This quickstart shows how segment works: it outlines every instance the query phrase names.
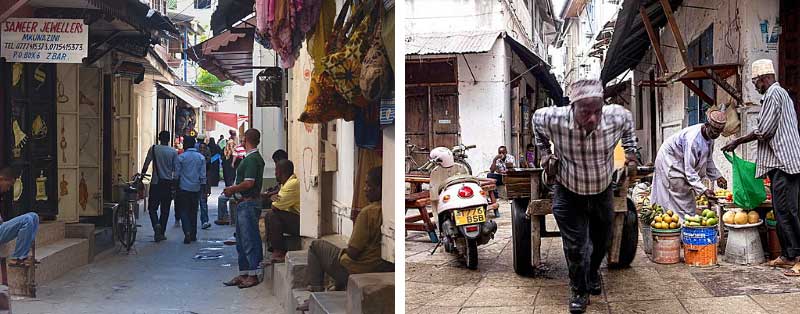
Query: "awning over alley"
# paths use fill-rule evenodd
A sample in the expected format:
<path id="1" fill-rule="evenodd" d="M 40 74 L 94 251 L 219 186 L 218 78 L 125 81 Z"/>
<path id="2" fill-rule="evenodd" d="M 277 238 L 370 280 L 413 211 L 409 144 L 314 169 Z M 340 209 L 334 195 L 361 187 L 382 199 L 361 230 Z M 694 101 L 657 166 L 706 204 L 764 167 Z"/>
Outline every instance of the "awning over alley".
<path id="1" fill-rule="evenodd" d="M 657 30 L 667 25 L 667 18 L 663 10 L 660 0 L 626 0 L 623 4 L 616 21 L 612 39 L 607 52 L 604 65 L 601 72 L 601 80 L 606 84 L 627 70 L 637 65 L 651 46 L 647 28 L 639 11 L 640 5 L 644 7 L 653 29 Z M 683 0 L 670 0 L 669 2 L 674 12 L 682 4 Z"/>
<path id="2" fill-rule="evenodd" d="M 222 81 L 229 80 L 241 85 L 251 82 L 253 78 L 252 56 L 255 30 L 255 16 L 238 24 L 232 28 L 187 49 L 187 54 L 190 59 L 196 62 L 202 67 Z"/>
<path id="3" fill-rule="evenodd" d="M 472 32 L 446 33 L 434 33 L 414 34 L 406 38 L 406 55 L 437 55 L 485 53 L 490 51 L 499 38 L 503 38 L 513 51 L 518 55 L 528 68 L 531 68 L 530 72 L 543 86 L 548 91 L 548 95 L 557 103 L 561 103 L 563 92 L 559 83 L 550 71 L 550 65 L 532 51 L 503 31 L 476 31 Z"/>
<path id="4" fill-rule="evenodd" d="M 157 82 L 158 86 L 159 86 L 175 96 L 176 97 L 182 100 L 194 108 L 200 108 L 206 106 L 212 106 L 216 103 L 207 95 L 190 87 L 178 85 L 172 85 L 165 83 Z"/>
<path id="5" fill-rule="evenodd" d="M 213 123 L 218 122 L 223 124 L 232 128 L 238 128 L 240 124 L 248 119 L 248 116 L 244 115 L 240 115 L 235 113 L 215 112 L 204 112 L 205 116 L 206 125 L 206 129 L 214 129 Z"/>

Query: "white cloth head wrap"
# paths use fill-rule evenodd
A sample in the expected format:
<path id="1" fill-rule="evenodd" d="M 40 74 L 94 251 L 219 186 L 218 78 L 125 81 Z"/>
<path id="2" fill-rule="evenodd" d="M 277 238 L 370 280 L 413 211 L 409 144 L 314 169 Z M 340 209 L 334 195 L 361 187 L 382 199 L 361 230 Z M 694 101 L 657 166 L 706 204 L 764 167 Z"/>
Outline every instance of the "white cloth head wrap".
<path id="1" fill-rule="evenodd" d="M 774 69 L 772 60 L 768 59 L 761 59 L 753 62 L 751 67 L 752 73 L 752 78 L 756 78 L 763 75 L 772 74 L 776 74 Z"/>
<path id="2" fill-rule="evenodd" d="M 586 79 L 577 81 L 572 84 L 571 83 L 569 99 L 573 103 L 582 99 L 590 98 L 594 97 L 603 98 L 603 87 L 601 81 L 596 79 Z"/>

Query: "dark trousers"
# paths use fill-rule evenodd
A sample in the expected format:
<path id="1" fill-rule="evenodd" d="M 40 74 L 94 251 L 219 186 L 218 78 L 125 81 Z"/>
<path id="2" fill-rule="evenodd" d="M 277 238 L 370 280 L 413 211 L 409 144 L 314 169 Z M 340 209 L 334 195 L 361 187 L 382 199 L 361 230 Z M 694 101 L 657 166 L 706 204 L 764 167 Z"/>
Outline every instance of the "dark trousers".
<path id="1" fill-rule="evenodd" d="M 172 182 L 170 181 L 161 180 L 159 183 L 150 185 L 148 205 L 148 211 L 153 229 L 156 234 L 163 233 L 168 222 L 171 204 L 173 196 L 172 193 Z M 157 211 L 161 208 L 160 217 Z M 161 229 L 157 229 L 159 225 Z"/>
<path id="2" fill-rule="evenodd" d="M 235 173 L 235 169 L 232 164 L 232 160 L 228 159 L 227 159 L 223 161 L 223 178 L 225 182 L 225 186 L 228 187 L 232 186 L 234 183 L 236 174 Z"/>
<path id="3" fill-rule="evenodd" d="M 299 235 L 300 223 L 300 219 L 299 215 L 291 212 L 280 210 L 268 210 L 266 216 L 268 240 L 273 250 L 287 251 L 286 236 L 285 238 L 284 233 L 292 235 Z"/>
<path id="4" fill-rule="evenodd" d="M 771 183 L 772 198 L 775 216 L 777 223 L 777 232 L 781 248 L 781 256 L 791 259 L 800 256 L 800 211 L 798 206 L 800 205 L 800 174 L 788 174 L 778 169 L 774 169 L 768 173 Z"/>
<path id="5" fill-rule="evenodd" d="M 602 261 L 606 254 L 610 233 L 613 214 L 613 205 L 612 190 L 608 187 L 604 192 L 594 195 L 579 195 L 558 184 L 554 186 L 553 213 L 561 233 L 563 247 L 569 270 L 570 284 L 573 290 L 579 293 L 587 293 L 589 289 L 589 284 L 599 279 L 598 271 Z"/>
<path id="6" fill-rule="evenodd" d="M 342 266 L 340 262 L 341 250 L 340 248 L 324 240 L 314 240 L 311 244 L 308 253 L 307 275 L 311 288 L 315 290 L 321 290 L 323 287 L 325 273 L 331 276 L 334 280 L 337 291 L 343 291 L 346 287 L 349 274 L 347 269 Z"/>
<path id="7" fill-rule="evenodd" d="M 176 211 L 179 211 L 179 216 L 181 220 L 181 226 L 186 237 L 192 239 L 196 239 L 197 231 L 198 210 L 199 202 L 199 192 L 192 192 L 183 190 L 179 190 L 176 195 Z"/>
<path id="8" fill-rule="evenodd" d="M 494 179 L 496 180 L 496 186 L 498 187 L 502 185 L 503 185 L 502 174 L 494 173 L 488 173 L 487 176 L 487 178 Z M 499 194 L 497 189 L 496 188 L 493 192 L 495 196 L 495 198 L 499 198 Z"/>

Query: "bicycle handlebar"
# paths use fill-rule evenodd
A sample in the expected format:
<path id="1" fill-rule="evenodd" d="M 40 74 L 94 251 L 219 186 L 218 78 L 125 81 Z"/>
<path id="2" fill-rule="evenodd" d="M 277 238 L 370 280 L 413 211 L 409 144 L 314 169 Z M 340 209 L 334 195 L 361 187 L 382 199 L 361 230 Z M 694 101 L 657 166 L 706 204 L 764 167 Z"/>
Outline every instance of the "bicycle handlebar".
<path id="1" fill-rule="evenodd" d="M 477 147 L 476 145 L 467 145 L 466 144 L 465 149 L 473 149 Z"/>

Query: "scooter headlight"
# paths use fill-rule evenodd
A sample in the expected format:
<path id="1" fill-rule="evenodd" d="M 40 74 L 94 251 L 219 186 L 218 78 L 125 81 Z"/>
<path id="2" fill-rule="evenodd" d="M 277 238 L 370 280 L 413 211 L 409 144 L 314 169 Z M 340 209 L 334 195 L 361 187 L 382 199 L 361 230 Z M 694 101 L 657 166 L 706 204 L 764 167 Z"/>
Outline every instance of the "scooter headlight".
<path id="1" fill-rule="evenodd" d="M 450 200 L 451 196 L 450 198 L 450 195 L 444 195 L 442 199 L 443 202 L 446 203 Z"/>

